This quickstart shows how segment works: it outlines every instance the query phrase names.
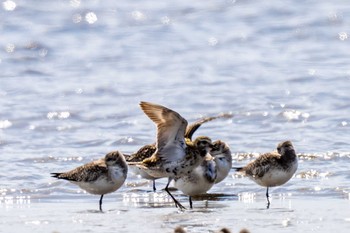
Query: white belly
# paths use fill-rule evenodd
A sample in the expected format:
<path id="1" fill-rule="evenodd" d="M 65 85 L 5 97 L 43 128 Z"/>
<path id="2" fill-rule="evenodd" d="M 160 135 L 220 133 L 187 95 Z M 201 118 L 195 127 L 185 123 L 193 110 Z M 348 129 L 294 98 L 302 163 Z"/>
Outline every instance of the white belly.
<path id="1" fill-rule="evenodd" d="M 215 183 L 218 183 L 222 181 L 226 178 L 230 171 L 232 166 L 232 163 L 230 163 L 225 159 L 223 160 L 215 160 L 216 164 L 217 172 L 217 177 L 215 181 Z"/>
<path id="2" fill-rule="evenodd" d="M 75 182 L 73 181 L 71 182 L 77 185 L 81 188 L 89 193 L 99 195 L 101 195 L 113 192 L 120 188 L 123 184 L 126 178 L 126 175 L 124 174 L 122 169 L 118 167 L 109 167 L 110 179 L 109 178 L 108 180 L 106 175 L 101 175 L 97 180 L 89 182 Z"/>
<path id="3" fill-rule="evenodd" d="M 135 175 L 139 175 L 143 178 L 149 180 L 153 180 L 158 179 L 154 177 L 149 174 L 143 169 L 136 166 L 131 166 L 131 168 L 133 172 Z"/>
<path id="4" fill-rule="evenodd" d="M 92 182 L 71 182 L 77 184 L 78 186 L 89 193 L 99 195 L 110 193 L 115 191 L 121 187 L 124 182 L 123 180 L 117 181 L 107 181 L 107 179 L 104 179 L 102 178 Z"/>
<path id="5" fill-rule="evenodd" d="M 193 196 L 206 193 L 214 184 L 214 182 L 209 182 L 205 177 L 203 171 L 204 173 L 203 167 L 197 167 L 190 175 L 184 176 L 178 179 L 174 182 L 174 186 L 185 194 L 191 196 Z"/>
<path id="6" fill-rule="evenodd" d="M 295 162 L 292 167 L 292 168 L 288 170 L 274 169 L 270 168 L 269 171 L 264 174 L 264 176 L 260 177 L 249 177 L 253 180 L 258 184 L 262 186 L 268 187 L 272 187 L 282 185 L 289 181 L 297 170 L 298 164 L 299 163 Z"/>
<path id="7" fill-rule="evenodd" d="M 184 180 L 182 179 L 180 179 L 176 181 L 174 186 L 185 194 L 191 196 L 193 196 L 206 193 L 214 184 L 215 183 L 210 183 L 201 181 L 197 181 L 199 182 L 195 184 L 190 182 L 184 182 Z"/>

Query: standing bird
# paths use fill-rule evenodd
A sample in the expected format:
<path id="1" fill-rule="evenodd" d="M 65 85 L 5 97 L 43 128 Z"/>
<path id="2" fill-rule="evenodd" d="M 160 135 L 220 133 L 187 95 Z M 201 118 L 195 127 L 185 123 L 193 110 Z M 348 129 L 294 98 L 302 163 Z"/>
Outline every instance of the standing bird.
<path id="1" fill-rule="evenodd" d="M 213 143 L 213 147 L 211 151 L 210 152 L 211 155 L 214 159 L 217 169 L 217 177 L 215 181 L 216 184 L 224 180 L 228 175 L 232 167 L 232 155 L 229 146 L 224 142 L 220 140 L 218 140 Z"/>
<path id="2" fill-rule="evenodd" d="M 189 173 L 183 176 L 174 178 L 174 186 L 185 194 L 189 196 L 189 201 L 190 207 L 192 210 L 192 196 L 194 196 L 206 193 L 210 189 L 211 189 L 214 184 L 217 177 L 217 168 L 212 156 L 208 153 L 203 161 L 199 166 L 195 168 Z"/>
<path id="3" fill-rule="evenodd" d="M 125 155 L 124 153 L 127 163 L 129 164 L 133 164 L 138 162 L 142 162 L 145 159 L 150 157 L 156 152 L 157 148 L 156 149 L 156 144 L 148 144 L 144 146 L 143 146 L 136 152 L 130 155 Z M 135 173 L 143 178 L 148 180 L 152 180 L 153 184 L 153 192 L 156 192 L 156 188 L 155 181 L 159 177 L 155 177 L 148 174 L 147 172 L 140 168 L 132 166 L 131 168 L 133 168 L 134 172 Z"/>
<path id="4" fill-rule="evenodd" d="M 188 123 L 181 115 L 174 111 L 163 106 L 146 102 L 141 102 L 140 105 L 145 114 L 157 125 L 157 129 L 156 150 L 151 157 L 145 159 L 141 162 L 134 163 L 140 168 L 149 174 L 149 175 L 157 178 L 168 177 L 168 182 L 165 188 L 165 190 L 173 200 L 175 204 L 175 206 L 181 209 L 186 209 L 173 197 L 168 188 L 169 184 L 173 179 L 187 174 L 202 163 L 202 162 L 212 146 L 212 140 L 208 137 L 202 136 L 198 137 L 193 141 L 185 139 L 185 132 Z"/>
<path id="5" fill-rule="evenodd" d="M 174 233 L 187 233 L 187 232 L 183 227 L 179 226 L 174 229 Z M 215 233 L 231 233 L 231 231 L 227 228 L 225 227 L 218 231 L 215 231 Z M 244 228 L 240 230 L 239 233 L 251 233 L 246 229 Z M 214 231 L 208 230 L 206 230 L 212 232 Z"/>
<path id="6" fill-rule="evenodd" d="M 245 167 L 235 168 L 237 172 L 241 172 L 258 184 L 262 186 L 267 187 L 266 191 L 267 205 L 267 209 L 270 206 L 269 195 L 268 191 L 269 187 L 273 187 L 282 185 L 289 181 L 296 171 L 298 167 L 298 162 L 296 154 L 293 146 L 290 141 L 286 141 L 278 144 L 277 148 L 277 152 L 272 152 L 260 155 L 257 159 L 249 163 Z"/>
<path id="7" fill-rule="evenodd" d="M 174 179 L 174 186 L 185 194 L 189 196 L 189 201 L 190 207 L 192 210 L 192 196 L 200 195 L 205 193 L 211 189 L 215 183 L 218 183 L 225 179 L 229 172 L 232 166 L 232 158 L 230 150 L 227 144 L 219 140 L 214 142 L 211 150 L 206 156 L 203 162 L 197 167 L 188 174 Z"/>
<path id="8" fill-rule="evenodd" d="M 110 193 L 115 191 L 120 188 L 123 184 L 127 176 L 128 168 L 124 157 L 122 153 L 118 151 L 107 153 L 105 157 L 78 167 L 70 171 L 62 173 L 51 173 L 52 177 L 68 180 L 72 183 L 77 185 L 81 188 L 89 193 L 97 195 L 101 195 L 99 202 L 99 208 L 102 213 L 102 201 L 104 194 Z"/>
<path id="9" fill-rule="evenodd" d="M 151 157 L 156 150 L 157 148 L 155 143 L 151 144 L 149 144 L 142 147 L 136 152 L 130 155 L 126 155 L 124 154 L 126 157 L 126 161 L 129 163 L 140 162 L 147 158 Z M 232 118 L 233 114 L 223 113 L 225 114 L 220 114 L 216 116 L 210 117 L 204 117 L 191 124 L 187 126 L 185 134 L 185 140 L 187 140 L 191 141 L 193 135 L 196 131 L 202 124 L 216 119 L 223 118 Z M 159 178 L 153 177 L 143 170 L 139 168 L 134 169 L 136 170 L 136 174 L 138 174 L 143 178 L 148 180 L 152 180 L 153 184 L 153 190 L 155 193 L 156 189 L 155 180 Z M 232 165 L 232 157 L 229 159 L 231 163 L 228 167 L 228 169 L 227 173 L 225 177 L 226 177 Z M 216 154 L 219 150 L 216 149 Z M 219 156 L 221 161 L 222 156 Z M 217 148 L 217 145 L 213 145 L 216 146 Z M 231 152 L 230 155 L 231 157 Z"/>

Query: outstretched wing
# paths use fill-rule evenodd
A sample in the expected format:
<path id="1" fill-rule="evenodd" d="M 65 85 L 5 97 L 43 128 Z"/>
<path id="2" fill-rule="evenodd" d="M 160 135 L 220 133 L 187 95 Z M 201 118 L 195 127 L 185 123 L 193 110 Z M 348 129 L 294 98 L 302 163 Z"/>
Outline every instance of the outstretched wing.
<path id="1" fill-rule="evenodd" d="M 140 105 L 145 114 L 157 125 L 157 138 L 156 142 L 157 150 L 153 156 L 169 160 L 173 160 L 182 157 L 185 153 L 185 131 L 188 123 L 181 115 L 174 111 L 163 106 L 151 103 L 145 102 L 141 102 Z"/>
<path id="2" fill-rule="evenodd" d="M 185 134 L 185 138 L 192 140 L 192 137 L 196 130 L 204 123 L 220 118 L 232 118 L 233 116 L 233 114 L 228 113 L 224 113 L 217 116 L 209 117 L 205 117 L 200 119 L 193 123 L 188 126 L 187 127 Z"/>

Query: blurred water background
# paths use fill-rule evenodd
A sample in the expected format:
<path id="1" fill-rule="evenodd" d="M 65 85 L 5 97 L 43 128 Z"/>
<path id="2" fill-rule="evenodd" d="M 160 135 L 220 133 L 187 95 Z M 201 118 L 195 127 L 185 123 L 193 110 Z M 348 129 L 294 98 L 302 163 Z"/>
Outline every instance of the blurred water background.
<path id="1" fill-rule="evenodd" d="M 190 232 L 212 232 L 226 226 L 236 232 L 244 226 L 254 232 L 347 232 L 350 227 L 350 143 L 349 139 L 350 125 L 350 3 L 344 0 L 270 1 L 244 0 L 144 1 L 58 0 L 47 1 L 29 0 L 2 0 L 0 8 L 0 232 L 171 232 L 177 225 L 182 225 Z M 291 139 L 300 157 L 299 168 L 294 178 L 285 185 L 271 189 L 272 201 L 270 210 L 265 209 L 265 190 L 246 178 L 232 174 L 208 192 L 212 195 L 195 200 L 193 210 L 178 212 L 162 189 L 167 180 L 158 180 L 158 193 L 151 193 L 151 183 L 130 173 L 124 186 L 117 192 L 104 196 L 104 214 L 98 212 L 98 197 L 87 194 L 74 185 L 51 178 L 49 172 L 66 171 L 100 157 L 110 151 L 118 149 L 128 154 L 155 140 L 155 126 L 141 111 L 138 104 L 141 100 L 159 103 L 176 110 L 190 122 L 204 116 L 210 116 L 225 112 L 234 113 L 234 118 L 207 123 L 197 131 L 197 135 L 205 135 L 226 141 L 231 147 L 235 165 L 244 165 L 259 154 L 273 150 L 280 141 Z M 188 198 L 175 191 L 176 196 L 186 205 Z"/>

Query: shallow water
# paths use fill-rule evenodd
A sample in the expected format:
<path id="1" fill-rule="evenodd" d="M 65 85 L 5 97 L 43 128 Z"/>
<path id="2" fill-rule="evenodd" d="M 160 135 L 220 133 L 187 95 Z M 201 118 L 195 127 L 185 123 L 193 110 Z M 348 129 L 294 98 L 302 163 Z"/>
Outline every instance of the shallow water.
<path id="1" fill-rule="evenodd" d="M 350 226 L 350 141 L 350 93 L 349 43 L 350 5 L 345 1 L 227 1 L 178 1 L 174 2 L 142 1 L 105 2 L 101 1 L 35 1 L 5 0 L 0 5 L 0 194 L 0 232 L 22 232 L 26 230 L 41 232 L 132 232 L 136 231 L 149 232 L 171 232 L 177 225 L 183 225 L 190 232 L 208 232 L 227 227 L 235 232 L 244 227 L 254 232 L 345 232 Z M 231 173 L 229 177 L 209 191 L 210 195 L 194 200 L 194 210 L 178 212 L 162 189 L 167 180 L 158 180 L 158 193 L 151 193 L 151 184 L 130 172 L 126 184 L 117 192 L 104 196 L 104 214 L 98 213 L 98 197 L 87 194 L 67 182 L 54 180 L 48 173 L 55 171 L 65 171 L 103 156 L 107 152 L 117 149 L 127 153 L 133 152 L 143 145 L 155 141 L 155 127 L 137 105 L 142 100 L 159 103 L 174 109 L 191 122 L 203 116 L 210 116 L 229 111 L 235 115 L 231 120 L 219 120 L 203 125 L 196 133 L 227 141 L 234 155 L 234 166 L 245 164 L 259 154 L 273 150 L 279 141 L 292 140 L 300 159 L 299 168 L 295 176 L 285 185 L 271 189 L 272 199 L 271 208 L 266 210 L 265 190 L 246 178 Z M 187 197 L 175 192 L 181 202 L 188 206 Z"/>

